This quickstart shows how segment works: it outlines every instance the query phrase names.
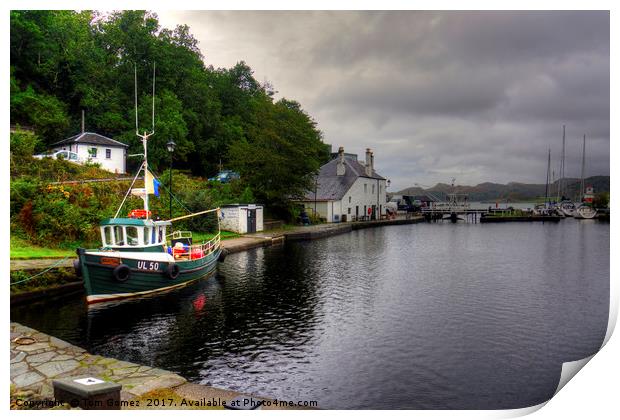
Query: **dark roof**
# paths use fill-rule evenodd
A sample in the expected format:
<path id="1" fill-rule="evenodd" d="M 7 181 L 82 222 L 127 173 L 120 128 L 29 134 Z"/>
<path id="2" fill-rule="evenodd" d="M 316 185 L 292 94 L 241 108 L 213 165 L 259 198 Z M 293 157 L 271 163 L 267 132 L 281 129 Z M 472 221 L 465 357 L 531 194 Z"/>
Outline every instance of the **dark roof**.
<path id="1" fill-rule="evenodd" d="M 96 133 L 84 132 L 68 138 L 53 144 L 50 146 L 56 146 L 81 143 L 84 144 L 123 147 L 129 147 L 128 145 Z"/>
<path id="2" fill-rule="evenodd" d="M 426 195 L 416 195 L 412 196 L 413 201 L 414 200 L 418 200 L 424 202 L 434 202 L 436 201 L 432 198 Z"/>
<path id="3" fill-rule="evenodd" d="M 356 180 L 360 177 L 374 179 L 385 180 L 374 170 L 371 176 L 367 176 L 365 170 L 364 164 L 350 157 L 345 154 L 345 175 L 338 176 L 336 171 L 337 169 L 338 158 L 332 160 L 321 167 L 317 179 L 316 201 L 341 200 Z M 315 201 L 315 191 L 313 190 L 306 193 L 303 201 Z"/>

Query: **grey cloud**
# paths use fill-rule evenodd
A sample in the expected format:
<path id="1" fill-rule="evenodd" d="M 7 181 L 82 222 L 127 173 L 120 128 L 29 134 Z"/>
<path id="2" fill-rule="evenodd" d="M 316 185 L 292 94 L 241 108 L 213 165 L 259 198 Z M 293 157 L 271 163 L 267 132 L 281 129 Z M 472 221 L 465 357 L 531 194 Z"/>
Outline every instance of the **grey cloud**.
<path id="1" fill-rule="evenodd" d="M 202 12 L 158 12 L 164 26 L 187 23 L 199 41 L 207 63 L 219 67 L 232 65 L 243 59 L 254 69 L 257 79 L 271 81 L 281 96 L 297 99 L 316 120 L 328 143 L 362 154 L 365 147 L 375 148 L 376 164 L 382 174 L 392 179 L 394 190 L 418 183 L 428 185 L 457 178 L 459 183 L 500 182 L 544 182 L 546 170 L 546 150 L 551 147 L 555 166 L 560 152 L 562 123 L 567 125 L 567 175 L 576 176 L 580 165 L 581 139 L 584 133 L 588 135 L 588 175 L 609 174 L 610 97 L 609 12 L 583 11 L 419 12 L 413 11 L 355 12 Z"/>

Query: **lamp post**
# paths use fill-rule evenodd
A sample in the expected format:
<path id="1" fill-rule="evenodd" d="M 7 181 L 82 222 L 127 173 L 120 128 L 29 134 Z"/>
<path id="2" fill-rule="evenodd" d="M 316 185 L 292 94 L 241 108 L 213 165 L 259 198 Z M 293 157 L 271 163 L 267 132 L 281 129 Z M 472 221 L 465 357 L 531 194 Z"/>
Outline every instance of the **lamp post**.
<path id="1" fill-rule="evenodd" d="M 169 194 L 170 198 L 169 203 L 169 217 L 171 220 L 172 216 L 172 171 L 173 159 L 173 155 L 176 145 L 176 143 L 171 139 L 166 145 L 166 147 L 170 155 L 169 181 Z"/>

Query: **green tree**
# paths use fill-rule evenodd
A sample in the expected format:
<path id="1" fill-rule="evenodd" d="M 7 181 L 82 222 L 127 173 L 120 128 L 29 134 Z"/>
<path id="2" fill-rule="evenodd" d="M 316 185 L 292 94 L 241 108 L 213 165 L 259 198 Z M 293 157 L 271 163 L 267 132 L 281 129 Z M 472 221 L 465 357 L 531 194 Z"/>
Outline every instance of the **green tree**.
<path id="1" fill-rule="evenodd" d="M 251 187 L 257 198 L 272 206 L 276 212 L 282 215 L 288 215 L 290 199 L 300 198 L 311 187 L 315 175 L 325 157 L 326 150 L 321 140 L 321 134 L 315 123 L 301 108 L 297 102 L 283 99 L 274 104 L 267 98 L 262 98 L 266 104 L 258 109 L 256 119 L 259 123 L 249 128 L 247 138 L 235 141 L 230 147 L 229 154 L 231 166 L 239 171 L 243 178 Z"/>

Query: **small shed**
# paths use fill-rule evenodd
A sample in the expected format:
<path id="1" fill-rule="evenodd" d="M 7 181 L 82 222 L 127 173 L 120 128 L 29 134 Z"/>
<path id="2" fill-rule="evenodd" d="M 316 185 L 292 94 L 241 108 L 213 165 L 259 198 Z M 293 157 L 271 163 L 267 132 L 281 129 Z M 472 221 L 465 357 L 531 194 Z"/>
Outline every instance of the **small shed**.
<path id="1" fill-rule="evenodd" d="M 221 229 L 238 233 L 253 233 L 263 231 L 263 206 L 255 204 L 232 204 L 221 206 L 221 214 L 220 225 Z"/>

